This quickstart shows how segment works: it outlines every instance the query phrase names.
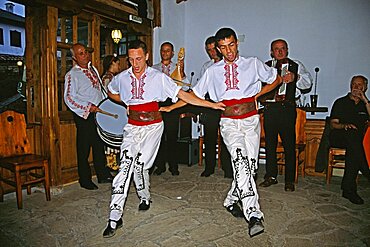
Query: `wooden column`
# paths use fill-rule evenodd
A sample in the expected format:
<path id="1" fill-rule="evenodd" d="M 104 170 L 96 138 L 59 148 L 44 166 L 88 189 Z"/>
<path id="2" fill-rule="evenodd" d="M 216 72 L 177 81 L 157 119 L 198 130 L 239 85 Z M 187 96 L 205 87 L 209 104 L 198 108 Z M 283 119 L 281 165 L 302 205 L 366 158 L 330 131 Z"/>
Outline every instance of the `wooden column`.
<path id="1" fill-rule="evenodd" d="M 94 14 L 91 26 L 91 32 L 92 36 L 91 39 L 91 43 L 90 47 L 94 48 L 94 52 L 92 54 L 92 63 L 99 71 L 99 73 L 102 73 L 102 67 L 100 64 L 100 32 L 101 18 Z"/>
<path id="2" fill-rule="evenodd" d="M 58 9 L 49 6 L 45 8 L 45 24 L 40 29 L 40 66 L 41 106 L 42 127 L 40 134 L 45 153 L 49 154 L 50 162 L 51 181 L 53 186 L 62 184 L 61 171 L 60 133 L 58 109 L 58 93 L 57 70 L 57 58 L 56 60 L 57 42 L 56 37 L 57 37 L 58 13 Z"/>

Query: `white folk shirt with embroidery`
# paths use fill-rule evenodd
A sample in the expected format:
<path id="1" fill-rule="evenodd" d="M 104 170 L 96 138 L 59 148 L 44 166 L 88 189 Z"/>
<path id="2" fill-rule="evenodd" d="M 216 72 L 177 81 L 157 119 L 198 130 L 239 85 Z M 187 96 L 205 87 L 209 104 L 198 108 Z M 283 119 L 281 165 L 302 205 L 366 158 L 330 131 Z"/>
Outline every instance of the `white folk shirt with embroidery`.
<path id="1" fill-rule="evenodd" d="M 266 65 L 256 57 L 250 57 L 246 58 L 239 56 L 233 63 L 227 64 L 224 59 L 214 64 L 207 69 L 196 85 L 192 88 L 194 92 L 198 97 L 203 98 L 208 91 L 211 99 L 216 102 L 224 100 L 248 98 L 256 95 L 261 89 L 262 86 L 261 81 L 271 84 L 276 79 L 277 75 L 277 70 Z"/>
<path id="2" fill-rule="evenodd" d="M 120 99 L 127 105 L 134 105 L 147 103 L 155 101 L 155 102 L 162 101 L 166 100 L 168 97 L 171 98 L 174 103 L 178 100 L 177 95 L 181 87 L 176 85 L 170 77 L 159 71 L 150 67 L 147 67 L 141 77 L 137 79 L 130 68 L 116 75 L 108 86 L 109 91 L 114 94 L 120 94 Z"/>
<path id="3" fill-rule="evenodd" d="M 75 113 L 82 118 L 87 119 L 90 113 L 89 111 L 92 105 L 98 105 L 102 101 L 104 97 L 101 90 L 101 83 L 99 75 L 95 67 L 93 67 L 90 62 L 87 69 L 81 67 L 76 65 L 66 74 L 65 79 L 65 84 L 64 99 L 67 106 Z"/>

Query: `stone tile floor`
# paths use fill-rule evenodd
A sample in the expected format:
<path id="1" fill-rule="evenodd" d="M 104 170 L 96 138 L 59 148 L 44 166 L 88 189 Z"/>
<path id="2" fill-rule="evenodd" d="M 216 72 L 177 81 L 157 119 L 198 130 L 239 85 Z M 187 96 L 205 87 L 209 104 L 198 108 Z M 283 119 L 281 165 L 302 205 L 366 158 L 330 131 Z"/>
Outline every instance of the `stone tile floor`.
<path id="1" fill-rule="evenodd" d="M 245 220 L 232 217 L 223 207 L 222 203 L 231 183 L 230 179 L 223 178 L 223 172 L 219 170 L 209 178 L 199 177 L 203 167 L 181 165 L 180 176 L 174 177 L 168 171 L 160 176 L 151 175 L 151 185 L 152 201 L 151 208 L 145 212 L 138 212 L 139 201 L 132 185 L 123 214 L 124 225 L 112 239 L 104 239 L 101 234 L 106 225 L 109 210 L 110 194 L 110 184 L 99 185 L 99 190 L 91 191 L 81 189 L 77 183 L 63 186 L 58 193 L 55 187 L 51 202 L 46 201 L 44 193 L 37 191 L 29 195 L 24 194 L 24 209 L 17 210 L 15 194 L 8 194 L 0 205 L 0 246 L 101 246 L 148 247 L 169 246 L 183 247 L 274 246 L 370 246 L 370 184 L 362 177 L 359 181 L 359 193 L 365 201 L 365 205 L 355 205 L 341 197 L 340 185 L 341 177 L 333 177 L 331 185 L 326 186 L 324 177 L 300 177 L 295 192 L 284 192 L 284 176 L 278 176 L 279 184 L 266 188 L 259 188 L 260 204 L 265 216 L 265 232 L 253 238 L 248 237 L 247 224 Z M 257 183 L 261 182 L 265 166 L 261 166 Z"/>

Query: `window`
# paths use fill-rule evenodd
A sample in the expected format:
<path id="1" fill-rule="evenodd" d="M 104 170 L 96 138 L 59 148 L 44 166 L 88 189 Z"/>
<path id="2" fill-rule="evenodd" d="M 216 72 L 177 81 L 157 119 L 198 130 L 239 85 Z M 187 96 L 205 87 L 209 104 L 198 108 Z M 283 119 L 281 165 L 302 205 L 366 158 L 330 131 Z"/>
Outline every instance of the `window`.
<path id="1" fill-rule="evenodd" d="M 58 87 L 58 109 L 60 112 L 60 116 L 63 120 L 68 119 L 73 116 L 70 114 L 68 115 L 69 111 L 64 103 L 64 77 L 67 72 L 73 67 L 73 63 L 71 54 L 69 49 L 71 48 L 73 43 L 81 43 L 85 45 L 88 51 L 93 50 L 89 47 L 91 44 L 91 20 L 85 17 L 75 15 L 73 16 L 67 16 L 62 13 L 60 13 L 58 17 L 57 38 L 57 51 L 56 55 L 57 63 Z"/>
<path id="2" fill-rule="evenodd" d="M 10 33 L 10 45 L 16 47 L 21 47 L 21 32 L 19 32 L 15 30 L 11 30 Z"/>
<path id="3" fill-rule="evenodd" d="M 124 56 L 127 55 L 127 49 L 128 45 L 130 42 L 131 41 L 137 40 L 139 38 L 135 35 L 131 35 L 124 34 L 124 35 L 118 44 L 117 47 L 116 53 L 120 56 Z"/>
<path id="4" fill-rule="evenodd" d="M 2 27 L 1 29 L 0 27 L 0 45 L 4 45 L 3 31 Z"/>

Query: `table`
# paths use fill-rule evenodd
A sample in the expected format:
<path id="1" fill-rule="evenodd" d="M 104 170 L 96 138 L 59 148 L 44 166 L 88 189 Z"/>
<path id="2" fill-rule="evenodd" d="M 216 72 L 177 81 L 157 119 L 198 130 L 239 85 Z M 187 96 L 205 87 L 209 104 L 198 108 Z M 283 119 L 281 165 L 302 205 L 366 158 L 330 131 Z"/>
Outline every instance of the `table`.
<path id="1" fill-rule="evenodd" d="M 307 112 L 311 112 L 311 115 L 313 115 L 317 112 L 328 112 L 328 107 L 298 107 L 301 109 Z"/>

